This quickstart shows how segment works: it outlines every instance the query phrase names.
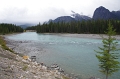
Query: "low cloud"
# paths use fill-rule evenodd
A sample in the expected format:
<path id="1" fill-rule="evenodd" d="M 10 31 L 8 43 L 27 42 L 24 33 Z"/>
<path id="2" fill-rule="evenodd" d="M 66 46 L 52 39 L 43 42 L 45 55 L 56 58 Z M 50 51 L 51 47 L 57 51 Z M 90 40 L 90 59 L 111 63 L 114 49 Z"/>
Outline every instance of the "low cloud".
<path id="1" fill-rule="evenodd" d="M 65 15 L 63 16 L 67 15 L 67 12 L 64 11 L 64 9 L 59 9 L 51 7 L 42 9 L 38 9 L 37 12 L 33 10 L 32 11 L 26 8 L 20 8 L 12 7 L 8 7 L 10 8 L 5 8 L 4 11 L 0 12 L 0 16 L 2 16 L 0 20 L 2 21 L 0 22 L 9 22 L 7 23 L 15 22 L 19 22 L 24 23 L 22 22 L 32 23 L 36 23 L 48 21 L 50 19 L 55 19 L 57 17 L 61 16 Z"/>
<path id="2" fill-rule="evenodd" d="M 0 4 L 0 22 L 17 23 L 15 22 L 28 23 L 37 23 L 41 22 L 42 23 L 49 20 L 50 19 L 54 19 L 61 16 L 70 16 L 71 14 L 71 10 L 75 11 L 77 13 L 87 15 L 91 17 L 92 17 L 95 9 L 100 6 L 104 6 L 105 7 L 111 11 L 113 10 L 117 11 L 115 10 L 120 10 L 120 4 L 119 6 L 120 0 L 59 0 L 61 1 L 55 0 L 0 0 L 1 1 Z"/>
<path id="3" fill-rule="evenodd" d="M 9 8 L 5 8 L 1 13 L 0 11 L 0 18 L 1 16 L 0 20 L 2 20 L 7 22 L 11 21 L 9 22 L 14 21 L 16 22 L 17 21 L 21 21 L 25 19 L 27 17 L 28 13 L 27 9 L 25 8 L 21 8 L 11 7 L 7 7 Z"/>

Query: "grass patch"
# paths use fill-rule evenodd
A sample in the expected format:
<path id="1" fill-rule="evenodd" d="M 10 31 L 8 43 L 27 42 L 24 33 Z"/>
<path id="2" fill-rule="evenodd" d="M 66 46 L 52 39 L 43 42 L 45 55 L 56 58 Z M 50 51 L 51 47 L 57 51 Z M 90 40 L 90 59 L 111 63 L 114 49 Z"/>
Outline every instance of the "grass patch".
<path id="1" fill-rule="evenodd" d="M 22 69 L 22 70 L 26 71 L 28 67 L 27 65 L 24 65 Z"/>
<path id="2" fill-rule="evenodd" d="M 63 76 L 61 77 L 64 79 L 70 79 L 70 78 Z"/>
<path id="3" fill-rule="evenodd" d="M 56 79 L 60 79 L 61 78 L 55 77 Z"/>
<path id="4" fill-rule="evenodd" d="M 0 36 L 0 44 L 2 48 L 9 51 L 14 53 L 14 51 L 10 49 L 6 46 L 6 42 L 2 36 Z"/>

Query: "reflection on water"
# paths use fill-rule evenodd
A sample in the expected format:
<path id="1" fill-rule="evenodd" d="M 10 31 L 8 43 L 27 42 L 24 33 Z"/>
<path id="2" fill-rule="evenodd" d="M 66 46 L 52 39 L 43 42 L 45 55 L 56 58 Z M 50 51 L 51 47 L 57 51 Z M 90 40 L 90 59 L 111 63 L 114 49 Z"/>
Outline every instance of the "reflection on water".
<path id="1" fill-rule="evenodd" d="M 79 76 L 80 79 L 87 79 L 93 76 L 99 77 L 101 78 L 106 77 L 97 70 L 99 70 L 98 65 L 99 63 L 96 57 L 95 56 L 96 52 L 95 54 L 94 50 L 98 50 L 98 46 L 102 46 L 102 40 L 100 39 L 84 38 L 66 37 L 61 36 L 53 34 L 38 34 L 34 32 L 26 32 L 28 33 L 24 33 L 8 36 L 6 37 L 13 40 L 26 41 L 32 41 L 28 43 L 20 43 L 19 45 L 19 49 L 17 49 L 17 51 L 21 49 L 20 48 L 25 50 L 30 56 L 32 55 L 36 55 L 37 57 L 37 61 L 39 62 L 43 62 L 48 66 L 54 63 L 56 63 L 60 65 L 67 73 L 73 73 L 78 76 Z M 120 75 L 119 77 L 120 72 L 120 71 L 114 74 L 114 75 L 109 78 L 111 79 L 120 79 Z M 119 45 L 120 43 L 120 41 L 119 40 Z M 120 45 L 119 46 L 117 47 L 120 47 Z"/>

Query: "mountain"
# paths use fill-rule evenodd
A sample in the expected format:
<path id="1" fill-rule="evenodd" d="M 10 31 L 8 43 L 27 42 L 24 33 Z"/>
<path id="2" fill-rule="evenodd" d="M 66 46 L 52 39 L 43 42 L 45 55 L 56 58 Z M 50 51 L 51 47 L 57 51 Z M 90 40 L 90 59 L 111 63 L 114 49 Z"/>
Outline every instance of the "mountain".
<path id="1" fill-rule="evenodd" d="M 112 11 L 112 13 L 120 18 L 120 11 Z"/>
<path id="2" fill-rule="evenodd" d="M 70 12 L 74 13 L 70 15 L 77 21 L 88 20 L 92 19 L 90 17 L 83 15 L 79 15 L 81 14 L 76 13 L 73 11 Z"/>
<path id="3" fill-rule="evenodd" d="M 101 19 L 107 20 L 110 19 L 116 19 L 120 20 L 120 16 L 119 18 L 120 15 L 120 12 L 117 12 L 117 14 L 114 10 L 114 12 L 110 12 L 109 10 L 102 6 L 98 7 L 94 12 L 93 17 L 94 20 Z"/>
<path id="4" fill-rule="evenodd" d="M 51 21 L 54 22 L 66 22 L 79 21 L 86 20 L 90 20 L 91 18 L 87 16 L 78 14 L 79 13 L 75 13 L 73 10 L 71 16 L 62 16 L 57 18 L 53 20 L 49 20 L 50 23 Z"/>
<path id="5" fill-rule="evenodd" d="M 55 22 L 68 22 L 75 21 L 75 19 L 70 16 L 63 16 L 59 17 L 52 21 Z"/>
<path id="6" fill-rule="evenodd" d="M 97 10 L 95 10 L 92 18 L 89 17 L 85 15 L 82 15 L 73 11 L 70 12 L 72 12 L 71 16 L 63 16 L 59 17 L 54 20 L 52 20 L 50 21 L 57 22 L 65 22 L 78 21 L 83 21 L 84 20 L 85 21 L 93 19 L 96 20 L 101 19 L 106 20 L 111 19 L 116 20 L 120 20 L 120 11 L 114 11 L 110 12 L 109 10 L 102 6 L 99 7 L 95 9 Z"/>

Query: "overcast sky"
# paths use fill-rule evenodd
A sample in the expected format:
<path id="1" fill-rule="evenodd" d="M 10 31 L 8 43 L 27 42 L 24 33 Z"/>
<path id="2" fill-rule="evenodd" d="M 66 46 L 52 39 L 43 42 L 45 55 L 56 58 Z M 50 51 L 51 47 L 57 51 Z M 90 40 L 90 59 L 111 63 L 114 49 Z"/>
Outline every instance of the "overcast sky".
<path id="1" fill-rule="evenodd" d="M 77 13 L 85 15 L 92 17 L 93 15 L 94 10 L 98 7 L 100 6 L 104 6 L 105 7 L 111 11 L 116 10 L 114 11 L 120 10 L 120 0 L 0 0 L 0 24 L 1 22 L 14 23 L 18 22 L 29 23 L 37 23 L 41 22 L 41 23 L 49 20 L 50 19 L 54 19 L 60 16 L 67 16 L 65 15 L 69 16 L 71 14 L 71 10 L 72 10 Z"/>

